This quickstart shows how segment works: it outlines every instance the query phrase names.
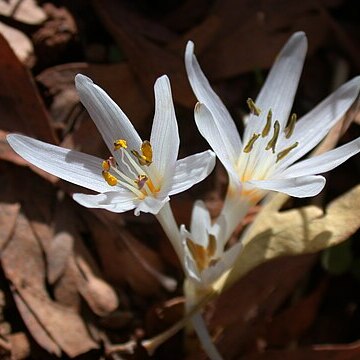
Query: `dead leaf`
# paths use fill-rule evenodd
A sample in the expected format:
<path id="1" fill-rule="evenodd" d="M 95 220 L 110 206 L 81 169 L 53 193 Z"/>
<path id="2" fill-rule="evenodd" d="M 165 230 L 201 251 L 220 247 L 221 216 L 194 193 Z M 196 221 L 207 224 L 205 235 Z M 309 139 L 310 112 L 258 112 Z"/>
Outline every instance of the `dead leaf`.
<path id="1" fill-rule="evenodd" d="M 20 22 L 28 24 L 40 24 L 46 20 L 46 15 L 42 8 L 39 6 L 35 0 L 7 0 L 5 1 L 0 1 L 0 14 L 5 16 L 10 17 Z"/>
<path id="2" fill-rule="evenodd" d="M 28 67 L 31 68 L 34 64 L 35 61 L 34 56 L 34 51 L 33 46 L 29 38 L 22 32 L 12 27 L 0 22 L 0 33 L 3 35 L 20 61 Z M 1 5 L 5 2 L 0 2 Z"/>
<path id="3" fill-rule="evenodd" d="M 56 139 L 50 124 L 50 120 L 41 98 L 35 85 L 32 77 L 25 67 L 21 64 L 5 39 L 0 34 L 0 49 L 1 53 L 0 62 L 0 68 L 7 70 L 0 72 L 0 82 L 2 85 L 0 89 L 0 95 L 1 99 L 0 106 L 0 127 L 3 131 L 16 132 L 20 132 L 30 136 L 39 138 L 44 141 L 56 143 Z"/>
<path id="4" fill-rule="evenodd" d="M 98 347 L 89 334 L 84 323 L 78 314 L 70 309 L 60 305 L 51 300 L 48 295 L 45 286 L 45 265 L 43 257 L 42 250 L 32 232 L 24 215 L 20 214 L 18 217 L 14 233 L 9 242 L 1 254 L 2 265 L 6 276 L 12 283 L 12 287 L 13 295 L 23 319 L 32 335 L 40 345 L 50 352 L 59 355 L 63 351 L 71 357 L 79 355 L 90 350 Z"/>
<path id="5" fill-rule="evenodd" d="M 261 263 L 280 256 L 301 254 L 318 252 L 323 249 L 337 244 L 351 236 L 360 226 L 360 219 L 358 215 L 360 211 L 360 185 L 335 200 L 329 204 L 325 211 L 323 216 L 319 215 L 319 210 L 314 207 L 308 207 L 277 213 L 267 213 L 267 221 L 261 224 L 257 223 L 255 227 L 250 231 L 244 240 L 244 247 L 237 260 L 234 267 L 216 286 L 225 280 L 226 287 L 231 285 L 250 270 Z M 282 221 L 280 220 L 283 215 Z"/>

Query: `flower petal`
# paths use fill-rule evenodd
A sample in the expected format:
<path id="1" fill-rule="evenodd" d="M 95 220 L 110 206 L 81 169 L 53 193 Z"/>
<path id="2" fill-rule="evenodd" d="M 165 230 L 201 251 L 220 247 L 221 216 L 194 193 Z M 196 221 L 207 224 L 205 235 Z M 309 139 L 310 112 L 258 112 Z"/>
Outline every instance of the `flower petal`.
<path id="1" fill-rule="evenodd" d="M 318 156 L 313 157 L 297 163 L 285 170 L 282 174 L 282 176 L 296 177 L 301 176 L 317 174 L 323 173 L 333 169 L 341 164 L 351 157 L 355 155 L 360 152 L 360 137 L 342 146 Z"/>
<path id="2" fill-rule="evenodd" d="M 298 121 L 296 125 L 294 134 L 290 138 L 287 143 L 282 144 L 282 146 L 286 147 L 292 143 L 299 142 L 299 146 L 292 150 L 280 164 L 279 169 L 284 169 L 301 157 L 307 153 L 319 143 L 336 123 L 346 112 L 358 96 L 360 88 L 360 77 L 356 77 L 339 88 Z"/>
<path id="3" fill-rule="evenodd" d="M 216 154 L 219 159 L 223 165 L 229 173 L 235 175 L 237 178 L 235 167 L 236 161 L 241 151 L 239 151 L 236 158 L 232 156 L 232 151 L 229 146 L 229 144 L 226 139 L 222 136 L 220 124 L 216 122 L 212 114 L 209 110 L 206 105 L 201 103 L 197 103 L 195 107 L 194 115 L 197 126 L 199 130 L 202 135 L 207 141 Z"/>
<path id="4" fill-rule="evenodd" d="M 237 243 L 231 247 L 231 248 L 224 252 L 222 257 L 213 265 L 203 270 L 200 275 L 201 281 L 202 286 L 208 286 L 212 284 L 216 280 L 233 266 L 242 248 L 242 243 Z"/>
<path id="5" fill-rule="evenodd" d="M 121 191 L 112 191 L 99 194 L 95 195 L 91 195 L 78 193 L 73 194 L 73 199 L 81 205 L 88 208 L 94 208 L 105 209 L 109 211 L 117 213 L 121 213 L 132 209 L 136 206 L 137 200 L 132 193 L 126 190 Z"/>
<path id="6" fill-rule="evenodd" d="M 190 226 L 192 238 L 195 243 L 202 246 L 206 248 L 208 246 L 208 242 L 209 232 L 211 228 L 211 220 L 209 212 L 205 205 L 203 201 L 198 200 L 194 204 L 191 217 L 191 224 Z"/>
<path id="7" fill-rule="evenodd" d="M 76 151 L 63 148 L 49 144 L 24 136 L 15 134 L 7 135 L 7 140 L 10 145 L 19 155 L 32 164 L 43 170 L 60 178 L 80 186 L 99 192 L 104 192 L 109 190 L 109 186 L 104 180 L 102 176 L 102 159 Z"/>
<path id="8" fill-rule="evenodd" d="M 145 199 L 139 201 L 134 213 L 137 217 L 141 212 L 147 213 L 151 213 L 155 215 L 159 213 L 159 212 L 166 202 L 167 202 L 171 199 L 169 197 L 159 198 L 155 198 L 151 196 L 146 196 Z"/>
<path id="9" fill-rule="evenodd" d="M 150 141 L 153 151 L 153 163 L 161 177 L 173 172 L 179 149 L 179 138 L 177 122 L 174 108 L 169 80 L 167 76 L 163 76 L 158 78 L 154 85 L 155 97 L 155 112 Z"/>
<path id="10" fill-rule="evenodd" d="M 325 185 L 326 181 L 324 177 L 320 176 L 300 176 L 302 177 L 287 178 L 283 179 L 261 180 L 253 180 L 246 183 L 261 189 L 280 192 L 287 194 L 294 197 L 302 198 L 307 197 L 311 197 L 317 195 L 322 190 Z"/>
<path id="11" fill-rule="evenodd" d="M 256 104 L 262 111 L 265 117 L 271 107 L 274 118 L 279 121 L 281 128 L 286 125 L 292 108 L 295 95 L 301 74 L 307 50 L 307 39 L 304 32 L 297 32 L 291 36 L 280 52 L 268 75 L 266 80 L 256 100 Z M 259 133 L 266 123 L 258 120 L 261 120 L 254 115 L 250 115 L 247 126 L 245 130 L 244 143 L 246 143 L 253 133 Z"/>
<path id="12" fill-rule="evenodd" d="M 211 172 L 215 165 L 215 155 L 212 151 L 208 150 L 207 151 L 189 156 L 176 162 L 175 174 L 173 175 L 169 174 L 168 176 L 172 176 L 173 181 L 168 195 L 173 195 L 184 191 L 190 188 L 194 185 L 206 178 Z"/>
<path id="13" fill-rule="evenodd" d="M 109 149 L 112 153 L 114 148 L 113 141 L 119 139 L 126 139 L 129 148 L 138 150 L 140 147 L 142 142 L 137 132 L 130 121 L 120 108 L 109 96 L 105 91 L 98 86 L 89 78 L 78 73 L 75 78 L 76 87 L 81 101 L 86 108 L 97 127 Z"/>
<path id="14" fill-rule="evenodd" d="M 194 54 L 194 44 L 190 41 L 186 45 L 185 60 L 185 65 L 190 84 L 199 102 L 205 104 L 209 111 L 212 115 L 214 120 L 217 124 L 220 133 L 223 140 L 227 145 L 228 151 L 228 155 L 231 159 L 235 159 L 241 150 L 241 140 L 234 122 L 227 109 L 218 96 L 213 90 L 201 69 Z"/>

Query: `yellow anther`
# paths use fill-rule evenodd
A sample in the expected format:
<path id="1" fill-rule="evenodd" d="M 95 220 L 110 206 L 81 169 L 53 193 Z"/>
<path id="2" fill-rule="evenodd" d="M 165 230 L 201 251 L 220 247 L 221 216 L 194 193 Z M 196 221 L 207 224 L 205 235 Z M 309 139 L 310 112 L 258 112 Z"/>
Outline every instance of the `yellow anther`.
<path id="1" fill-rule="evenodd" d="M 108 184 L 108 185 L 113 186 L 117 185 L 118 181 L 116 177 L 111 174 L 107 171 L 102 171 L 102 175 L 105 180 Z"/>
<path id="2" fill-rule="evenodd" d="M 104 160 L 102 163 L 102 169 L 106 172 L 108 172 L 110 169 L 110 164 L 108 160 Z"/>
<path id="3" fill-rule="evenodd" d="M 297 116 L 294 112 L 291 116 L 287 126 L 286 125 L 285 132 L 285 136 L 286 138 L 290 138 L 293 133 L 297 119 Z"/>
<path id="4" fill-rule="evenodd" d="M 254 133 L 243 150 L 246 153 L 252 152 L 251 151 L 255 142 L 260 136 L 260 134 L 258 134 Z"/>
<path id="5" fill-rule="evenodd" d="M 148 179 L 149 178 L 145 175 L 139 175 L 137 179 L 136 178 L 135 182 L 137 185 L 140 191 L 144 186 L 145 184 Z"/>
<path id="6" fill-rule="evenodd" d="M 121 149 L 119 148 L 123 148 L 126 149 L 127 147 L 127 141 L 123 139 L 119 139 L 114 141 L 114 149 L 115 151 Z"/>
<path id="7" fill-rule="evenodd" d="M 266 150 L 272 149 L 272 152 L 275 153 L 275 148 L 278 138 L 280 130 L 280 125 L 278 121 L 276 120 L 274 124 L 274 134 L 270 141 L 268 143 L 266 147 Z"/>
<path id="8" fill-rule="evenodd" d="M 257 116 L 259 116 L 261 113 L 261 109 L 257 107 L 254 101 L 250 98 L 247 99 L 247 104 L 249 108 L 250 112 L 251 113 Z"/>
<path id="9" fill-rule="evenodd" d="M 267 115 L 267 121 L 265 126 L 262 132 L 262 137 L 266 137 L 269 133 L 271 128 L 272 116 L 272 110 L 270 109 Z"/>
<path id="10" fill-rule="evenodd" d="M 299 143 L 297 142 L 294 143 L 294 144 L 285 149 L 281 151 L 277 154 L 277 158 L 276 162 L 280 161 L 281 160 L 288 155 L 290 151 L 297 147 Z"/>
<path id="11" fill-rule="evenodd" d="M 138 160 L 140 164 L 140 165 L 144 165 L 149 166 L 152 162 L 152 147 L 149 141 L 148 142 L 147 140 L 142 143 L 141 148 L 142 156 L 138 151 L 134 150 L 131 150 L 131 152 Z"/>

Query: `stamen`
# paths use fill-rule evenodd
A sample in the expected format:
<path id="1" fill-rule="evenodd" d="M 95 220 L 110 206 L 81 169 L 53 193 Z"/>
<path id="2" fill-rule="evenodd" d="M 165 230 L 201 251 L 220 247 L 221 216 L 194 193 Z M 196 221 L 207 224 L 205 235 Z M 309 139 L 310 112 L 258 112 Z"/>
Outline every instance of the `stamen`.
<path id="1" fill-rule="evenodd" d="M 140 191 L 143 188 L 146 183 L 146 182 L 148 179 L 149 178 L 145 175 L 139 175 L 137 179 L 136 178 L 135 182 L 137 185 Z"/>
<path id="2" fill-rule="evenodd" d="M 211 257 L 215 254 L 216 250 L 216 238 L 213 234 L 209 234 L 208 239 L 209 237 L 209 242 L 207 248 L 207 253 L 209 257 Z"/>
<path id="3" fill-rule="evenodd" d="M 110 164 L 108 160 L 104 160 L 102 163 L 102 167 L 103 171 L 108 172 L 110 169 Z"/>
<path id="4" fill-rule="evenodd" d="M 293 133 L 297 119 L 297 116 L 294 112 L 291 116 L 287 126 L 286 125 L 285 132 L 285 136 L 287 139 L 290 138 Z"/>
<path id="5" fill-rule="evenodd" d="M 122 139 L 119 139 L 114 141 L 114 149 L 115 151 L 120 149 L 121 148 L 127 149 L 125 148 L 127 148 L 127 144 L 126 140 Z"/>
<path id="6" fill-rule="evenodd" d="M 272 149 L 272 152 L 275 153 L 275 149 L 276 143 L 278 139 L 280 129 L 280 125 L 278 121 L 276 120 L 274 124 L 274 134 L 272 138 L 268 143 L 266 147 L 266 150 Z"/>
<path id="7" fill-rule="evenodd" d="M 244 148 L 243 151 L 246 153 L 252 152 L 251 151 L 255 142 L 260 136 L 260 134 L 258 134 L 254 133 L 247 144 Z"/>
<path id="8" fill-rule="evenodd" d="M 205 248 L 195 243 L 191 240 L 187 238 L 186 241 L 187 246 L 193 258 L 194 259 L 199 270 L 200 271 L 204 270 L 207 267 L 208 263 L 208 259 Z"/>
<path id="9" fill-rule="evenodd" d="M 118 181 L 116 177 L 111 174 L 107 171 L 102 171 L 102 175 L 105 180 L 108 184 L 108 185 L 113 186 L 117 185 Z"/>
<path id="10" fill-rule="evenodd" d="M 261 109 L 257 107 L 254 101 L 250 98 L 247 99 L 247 104 L 249 108 L 250 112 L 251 113 L 257 116 L 259 116 L 261 113 Z"/>
<path id="11" fill-rule="evenodd" d="M 152 162 L 152 147 L 149 141 L 148 142 L 147 140 L 142 143 L 141 148 L 142 155 L 140 155 L 138 151 L 135 150 L 131 150 L 131 152 L 138 160 L 140 164 L 144 166 L 144 165 L 149 166 Z"/>
<path id="12" fill-rule="evenodd" d="M 272 110 L 270 109 L 267 115 L 267 121 L 265 126 L 262 132 L 262 137 L 264 137 L 268 135 L 270 131 L 271 127 L 272 117 Z"/>
<path id="13" fill-rule="evenodd" d="M 289 154 L 290 151 L 297 147 L 299 143 L 297 142 L 294 143 L 294 144 L 283 150 L 277 154 L 277 158 L 276 163 L 282 159 Z"/>

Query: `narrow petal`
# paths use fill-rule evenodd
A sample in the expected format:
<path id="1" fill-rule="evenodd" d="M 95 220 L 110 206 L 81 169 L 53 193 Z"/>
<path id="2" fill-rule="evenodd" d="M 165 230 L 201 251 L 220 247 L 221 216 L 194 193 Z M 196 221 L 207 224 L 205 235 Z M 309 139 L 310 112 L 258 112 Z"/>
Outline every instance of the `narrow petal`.
<path id="1" fill-rule="evenodd" d="M 197 126 L 199 130 L 202 135 L 207 141 L 216 154 L 217 156 L 229 173 L 234 174 L 236 173 L 235 166 L 238 157 L 240 153 L 240 150 L 237 154 L 235 158 L 232 153 L 232 150 L 227 141 L 222 135 L 220 126 L 218 122 L 216 122 L 211 112 L 210 112 L 205 104 L 197 103 L 195 107 L 194 115 Z"/>
<path id="2" fill-rule="evenodd" d="M 86 108 L 97 127 L 109 149 L 111 153 L 113 150 L 113 141 L 119 139 L 124 139 L 127 141 L 129 148 L 138 150 L 141 145 L 141 139 L 130 121 L 120 108 L 108 95 L 105 91 L 95 84 L 94 84 L 92 80 L 84 75 L 78 74 L 75 78 L 76 87 L 81 101 Z"/>
<path id="3" fill-rule="evenodd" d="M 81 205 L 88 208 L 94 208 L 105 209 L 117 213 L 121 213 L 132 209 L 136 206 L 137 200 L 131 192 L 124 190 L 122 191 L 112 191 L 99 194 L 95 195 L 91 195 L 83 194 L 79 193 L 73 194 L 73 199 Z"/>
<path id="4" fill-rule="evenodd" d="M 161 198 L 155 198 L 151 196 L 147 196 L 144 200 L 139 201 L 137 206 L 135 210 L 135 215 L 138 216 L 141 212 L 154 214 L 154 215 L 158 214 L 161 209 L 165 204 L 167 202 L 170 200 L 169 197 Z"/>
<path id="5" fill-rule="evenodd" d="M 304 176 L 300 177 L 288 178 L 283 179 L 263 180 L 255 180 L 246 182 L 258 188 L 266 190 L 275 191 L 287 194 L 291 196 L 300 198 L 311 197 L 317 195 L 322 190 L 325 185 L 326 181 L 324 177 L 320 176 Z"/>
<path id="6" fill-rule="evenodd" d="M 209 233 L 211 226 L 211 220 L 209 212 L 205 205 L 203 201 L 197 200 L 193 207 L 191 219 L 191 226 L 190 226 L 192 237 L 195 243 L 200 245 L 204 247 L 208 247 L 208 239 Z"/>
<path id="7" fill-rule="evenodd" d="M 360 137 L 342 146 L 318 156 L 313 157 L 297 163 L 285 170 L 282 174 L 282 176 L 287 177 L 294 177 L 310 175 L 316 174 L 320 174 L 331 170 L 338 166 L 344 162 L 351 157 L 355 155 L 360 152 Z"/>
<path id="8" fill-rule="evenodd" d="M 256 104 L 262 111 L 262 115 L 265 117 L 271 107 L 274 118 L 279 121 L 281 128 L 285 125 L 289 117 L 292 108 L 295 95 L 301 74 L 307 50 L 307 38 L 303 32 L 297 32 L 291 36 L 280 52 L 274 64 L 271 69 L 265 82 L 256 100 Z M 259 133 L 266 123 L 258 120 L 261 119 L 251 114 L 245 131 L 244 142 L 248 140 L 254 132 Z"/>
<path id="9" fill-rule="evenodd" d="M 234 263 L 238 256 L 242 248 L 242 243 L 238 243 L 234 245 L 229 249 L 225 252 L 218 262 L 202 271 L 200 276 L 201 278 L 201 283 L 203 286 L 207 286 L 211 284 L 216 280 L 234 265 Z"/>
<path id="10" fill-rule="evenodd" d="M 169 80 L 167 76 L 163 76 L 156 80 L 154 87 L 155 95 L 155 112 L 150 141 L 152 145 L 153 153 L 153 162 L 161 177 L 170 173 L 173 171 L 178 154 L 179 146 L 179 138 L 177 122 L 174 108 Z"/>
<path id="11" fill-rule="evenodd" d="M 210 174 L 213 169 L 215 165 L 215 155 L 212 151 L 208 150 L 207 151 L 189 156 L 176 162 L 176 166 L 174 175 L 172 177 L 172 185 L 169 192 L 169 195 L 173 195 L 184 191 L 190 188 L 194 185 L 200 182 L 204 179 Z"/>
<path id="12" fill-rule="evenodd" d="M 13 134 L 7 136 L 7 140 L 11 147 L 22 157 L 30 163 L 43 170 L 60 178 L 80 186 L 99 192 L 103 192 L 108 191 L 110 187 L 104 180 L 101 174 L 102 170 L 101 166 L 102 160 L 96 157 L 76 151 L 63 148 L 36 140 L 22 135 Z"/>
<path id="13" fill-rule="evenodd" d="M 297 122 L 294 133 L 289 140 L 287 144 L 282 144 L 285 148 L 291 143 L 299 142 L 299 145 L 291 152 L 287 156 L 281 163 L 279 168 L 283 169 L 307 153 L 317 145 L 326 135 L 329 131 L 346 112 L 358 96 L 360 89 L 360 77 L 356 77 L 343 85 L 319 104 L 312 110 L 304 116 Z"/>
<path id="14" fill-rule="evenodd" d="M 187 44 L 185 55 L 185 65 L 190 84 L 199 102 L 206 105 L 213 117 L 221 134 L 221 136 L 228 145 L 229 158 L 234 159 L 240 151 L 242 146 L 240 137 L 234 121 L 221 100 L 211 87 L 207 79 L 201 69 L 194 54 L 194 45 L 190 40 Z"/>

